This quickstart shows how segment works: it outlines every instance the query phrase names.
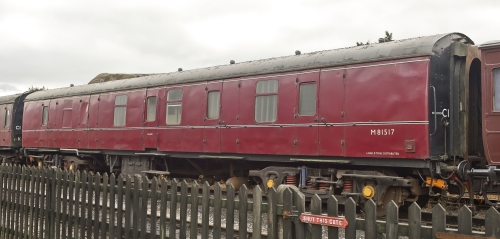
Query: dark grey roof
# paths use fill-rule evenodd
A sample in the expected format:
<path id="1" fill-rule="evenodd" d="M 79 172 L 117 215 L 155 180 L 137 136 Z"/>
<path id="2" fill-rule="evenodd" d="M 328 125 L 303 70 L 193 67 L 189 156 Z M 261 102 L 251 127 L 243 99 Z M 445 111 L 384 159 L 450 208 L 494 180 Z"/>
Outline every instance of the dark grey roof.
<path id="1" fill-rule="evenodd" d="M 23 94 L 13 94 L 15 95 L 0 96 L 0 105 L 5 104 L 15 103 L 13 102 L 15 101 L 17 97 L 21 96 Z"/>
<path id="2" fill-rule="evenodd" d="M 491 40 L 493 41 L 489 41 L 484 43 L 480 45 L 479 46 L 480 49 L 485 48 L 491 47 L 495 47 L 496 45 L 496 47 L 500 46 L 500 40 Z"/>
<path id="3" fill-rule="evenodd" d="M 210 67 L 135 78 L 116 81 L 85 85 L 56 89 L 40 91 L 30 94 L 26 99 L 26 101 L 65 97 L 114 91 L 128 90 L 132 89 L 186 83 L 251 76 L 326 67 L 331 67 L 359 63 L 432 55 L 435 44 L 442 39 L 447 39 L 450 43 L 454 40 L 472 43 L 468 37 L 459 33 L 451 33 L 400 40 L 390 42 L 338 49 L 321 51 L 304 54 L 279 57 Z"/>

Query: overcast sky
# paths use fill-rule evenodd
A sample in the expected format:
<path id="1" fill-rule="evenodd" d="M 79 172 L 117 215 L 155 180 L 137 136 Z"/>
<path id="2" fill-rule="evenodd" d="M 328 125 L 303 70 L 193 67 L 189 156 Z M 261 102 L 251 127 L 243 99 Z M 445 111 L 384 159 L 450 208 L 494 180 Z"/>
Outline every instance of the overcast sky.
<path id="1" fill-rule="evenodd" d="M 450 32 L 461 32 L 467 35 L 477 44 L 500 38 L 500 0 L 478 0 L 474 1 L 456 0 L 389 0 L 369 1 L 341 0 L 319 0 L 297 1 L 256 0 L 142 1 L 64 1 L 42 0 L 24 1 L 0 0 L 0 96 L 26 91 L 30 86 L 56 88 L 86 84 L 99 73 L 163 73 L 175 71 L 181 66 L 184 70 L 226 64 L 231 60 L 239 62 L 294 54 L 295 49 L 305 53 L 315 51 L 353 46 L 358 41 L 375 41 L 387 30 L 393 33 L 394 40 Z"/>

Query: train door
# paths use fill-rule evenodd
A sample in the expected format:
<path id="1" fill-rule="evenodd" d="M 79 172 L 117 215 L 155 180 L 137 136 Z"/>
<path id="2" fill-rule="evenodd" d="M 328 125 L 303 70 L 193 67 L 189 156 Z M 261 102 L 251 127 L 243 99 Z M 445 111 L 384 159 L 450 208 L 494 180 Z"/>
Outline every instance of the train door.
<path id="1" fill-rule="evenodd" d="M 498 147 L 500 140 L 500 41 L 491 41 L 480 46 L 482 63 L 481 63 L 483 71 L 482 72 L 482 117 L 484 148 L 486 157 L 489 161 L 489 165 L 500 166 L 500 147 Z"/>
<path id="2" fill-rule="evenodd" d="M 295 154 L 300 155 L 318 155 L 318 125 L 319 121 L 318 116 L 318 93 L 320 71 L 308 73 L 300 74 L 297 75 L 296 86 L 296 100 L 297 104 L 295 110 L 295 139 L 294 143 L 295 147 Z"/>
<path id="3" fill-rule="evenodd" d="M 82 96 L 80 100 L 80 103 L 78 109 L 79 114 L 78 119 L 78 147 L 84 149 L 88 148 L 88 130 L 89 124 L 88 126 L 89 108 L 90 96 Z"/>
<path id="4" fill-rule="evenodd" d="M 88 146 L 86 146 L 90 149 L 98 149 L 99 147 L 99 143 L 98 139 L 99 135 L 99 127 L 98 116 L 99 110 L 100 96 L 101 95 L 97 94 L 95 95 L 91 95 L 89 101 L 88 112 L 87 133 L 87 138 Z"/>
<path id="5" fill-rule="evenodd" d="M 220 128 L 219 126 L 220 132 L 221 152 L 226 153 L 237 153 L 239 149 L 238 129 L 234 126 L 238 125 L 239 119 L 239 102 L 240 80 L 228 80 L 223 82 L 222 91 L 225 93 L 221 95 L 221 108 L 219 120 Z"/>
<path id="6" fill-rule="evenodd" d="M 319 141 L 319 155 L 324 156 L 345 156 L 344 143 L 344 101 L 344 85 L 345 69 L 326 69 L 321 71 L 319 83 L 318 105 Z"/>
<path id="7" fill-rule="evenodd" d="M 158 128 L 157 130 L 158 124 L 158 108 L 157 106 L 160 101 L 158 95 L 160 89 L 156 88 L 154 89 L 147 89 L 146 95 L 144 117 L 144 122 L 143 143 L 143 147 L 147 149 L 157 149 L 158 132 L 157 134 Z"/>
<path id="8" fill-rule="evenodd" d="M 223 87 L 222 80 L 217 82 L 208 82 L 206 88 L 207 93 L 206 98 L 206 114 L 204 118 L 204 152 L 213 153 L 220 153 L 221 151 L 220 115 L 221 107 L 221 99 Z"/>

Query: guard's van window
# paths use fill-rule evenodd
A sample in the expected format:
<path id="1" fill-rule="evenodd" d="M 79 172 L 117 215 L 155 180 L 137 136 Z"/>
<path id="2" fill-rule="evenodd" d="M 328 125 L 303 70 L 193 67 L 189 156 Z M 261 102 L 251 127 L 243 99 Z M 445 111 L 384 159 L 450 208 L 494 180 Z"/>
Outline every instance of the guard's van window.
<path id="1" fill-rule="evenodd" d="M 127 99 L 127 95 L 117 95 L 115 99 L 114 118 L 114 126 L 125 126 L 126 124 L 126 115 Z"/>
<path id="2" fill-rule="evenodd" d="M 305 83 L 300 85 L 299 91 L 299 115 L 315 115 L 316 113 L 316 83 Z"/>
<path id="3" fill-rule="evenodd" d="M 42 124 L 43 126 L 47 125 L 48 121 L 48 112 L 49 114 L 48 106 L 43 106 L 42 111 Z"/>
<path id="4" fill-rule="evenodd" d="M 11 118 L 10 109 L 6 109 L 5 114 L 5 125 L 3 126 L 7 127 L 10 127 L 11 123 Z"/>
<path id="5" fill-rule="evenodd" d="M 500 68 L 495 68 L 497 69 L 493 69 L 492 74 L 493 74 L 493 78 L 494 92 L 493 91 L 494 97 L 493 101 L 494 107 L 494 111 L 500 111 Z"/>
<path id="6" fill-rule="evenodd" d="M 210 91 L 208 94 L 207 113 L 207 118 L 210 119 L 217 119 L 219 118 L 220 100 L 220 91 Z"/>
<path id="7" fill-rule="evenodd" d="M 171 125 L 177 125 L 181 123 L 182 109 L 182 90 L 180 89 L 176 89 L 174 90 L 169 90 L 167 94 L 167 111 L 166 124 Z"/>

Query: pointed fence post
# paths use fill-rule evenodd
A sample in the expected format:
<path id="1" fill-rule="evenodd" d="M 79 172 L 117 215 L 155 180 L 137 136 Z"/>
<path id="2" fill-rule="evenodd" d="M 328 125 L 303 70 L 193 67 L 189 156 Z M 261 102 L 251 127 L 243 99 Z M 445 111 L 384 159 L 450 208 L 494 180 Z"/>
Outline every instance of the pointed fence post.
<path id="1" fill-rule="evenodd" d="M 436 233 L 439 232 L 445 232 L 446 220 L 446 211 L 441 204 L 437 204 L 432 210 L 432 235 L 434 239 L 436 238 Z"/>
<path id="2" fill-rule="evenodd" d="M 214 193 L 214 208 L 213 213 L 214 211 L 213 220 L 213 238 L 220 238 L 221 236 L 221 225 L 222 201 L 222 197 L 221 186 L 219 182 L 215 182 Z"/>
<path id="3" fill-rule="evenodd" d="M 392 201 L 387 204 L 386 213 L 386 238 L 389 239 L 397 239 L 398 237 L 398 221 L 399 217 L 398 212 L 398 207 L 397 205 L 394 201 L 390 200 Z"/>
<path id="4" fill-rule="evenodd" d="M 176 227 L 177 207 L 177 196 L 178 188 L 177 186 L 178 182 L 175 178 L 171 180 L 171 186 L 170 190 L 171 194 L 170 201 L 170 212 L 169 231 L 169 238 L 176 238 Z"/>
<path id="5" fill-rule="evenodd" d="M 487 237 L 496 238 L 500 238 L 500 226 L 499 228 L 500 222 L 500 213 L 493 207 L 491 207 L 491 208 L 487 210 L 485 217 L 485 236 Z"/>
<path id="6" fill-rule="evenodd" d="M 408 213 L 409 235 L 409 239 L 421 239 L 421 209 L 419 205 L 415 202 L 409 207 Z"/>
<path id="7" fill-rule="evenodd" d="M 262 191 L 259 185 L 256 185 L 253 191 L 253 220 L 252 239 L 260 239 L 261 237 L 261 216 L 262 196 Z"/>
<path id="8" fill-rule="evenodd" d="M 277 234 L 278 228 L 277 207 L 278 200 L 277 195 L 276 188 L 272 187 L 268 189 L 268 193 L 267 197 L 268 201 L 268 239 L 276 239 L 278 238 Z"/>
<path id="9" fill-rule="evenodd" d="M 209 227 L 209 223 L 210 203 L 210 186 L 209 184 L 206 180 L 203 185 L 202 196 L 202 226 L 201 235 L 202 239 L 208 239 Z M 168 238 L 175 238 L 175 234 L 173 237 L 171 236 Z"/>
<path id="10" fill-rule="evenodd" d="M 458 233 L 460 234 L 471 235 L 472 233 L 472 211 L 466 206 L 464 206 L 459 210 L 458 215 Z"/>
<path id="11" fill-rule="evenodd" d="M 366 202 L 365 203 L 365 238 L 368 239 L 377 239 L 377 224 L 376 220 L 377 212 L 377 206 L 374 201 L 371 199 Z"/>
<path id="12" fill-rule="evenodd" d="M 234 225 L 235 195 L 235 190 L 232 184 L 229 184 L 226 189 L 227 200 L 226 209 L 226 238 L 234 238 Z"/>
<path id="13" fill-rule="evenodd" d="M 322 205 L 321 198 L 316 194 L 312 197 L 311 202 L 311 214 L 316 215 L 321 215 L 322 213 Z M 320 225 L 311 225 L 311 229 L 312 239 L 321 239 L 322 237 L 322 226 Z"/>
<path id="14" fill-rule="evenodd" d="M 338 217 L 338 201 L 335 196 L 331 195 L 328 199 L 327 204 L 327 210 L 328 216 L 334 217 Z M 335 227 L 328 227 L 328 238 L 331 239 L 338 239 L 339 237 L 338 233 L 339 229 Z"/>
<path id="15" fill-rule="evenodd" d="M 350 198 L 346 201 L 345 206 L 345 217 L 348 223 L 348 225 L 345 229 L 345 238 L 348 239 L 355 239 L 356 237 L 356 202 L 351 198 Z"/>

